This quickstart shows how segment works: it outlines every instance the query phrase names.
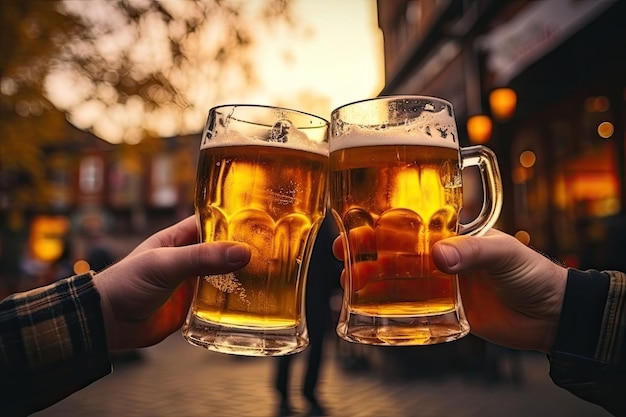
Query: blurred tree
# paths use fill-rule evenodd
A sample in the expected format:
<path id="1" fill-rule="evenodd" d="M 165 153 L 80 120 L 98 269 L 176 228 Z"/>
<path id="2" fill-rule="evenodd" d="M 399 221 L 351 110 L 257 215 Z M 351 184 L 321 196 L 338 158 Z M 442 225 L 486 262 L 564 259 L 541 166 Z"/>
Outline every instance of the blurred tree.
<path id="1" fill-rule="evenodd" d="M 0 210 L 7 208 L 34 207 L 45 203 L 44 192 L 46 166 L 42 156 L 47 147 L 60 145 L 59 141 L 70 140 L 66 118 L 73 124 L 111 142 L 140 143 L 153 138 L 199 131 L 208 108 L 226 94 L 252 88 L 256 82 L 254 60 L 255 40 L 261 32 L 273 29 L 281 24 L 294 25 L 291 0 L 238 1 L 234 0 L 11 0 L 0 2 L 0 166 Z"/>
<path id="2" fill-rule="evenodd" d="M 59 53 L 61 46 L 82 29 L 80 21 L 59 12 L 56 2 L 24 0 L 0 2 L 0 100 L 0 208 L 11 206 L 21 209 L 28 205 L 41 204 L 42 193 L 35 191 L 40 189 L 45 178 L 45 171 L 41 158 L 41 150 L 54 140 L 61 137 L 66 124 L 63 115 L 44 95 L 43 86 L 52 59 Z"/>

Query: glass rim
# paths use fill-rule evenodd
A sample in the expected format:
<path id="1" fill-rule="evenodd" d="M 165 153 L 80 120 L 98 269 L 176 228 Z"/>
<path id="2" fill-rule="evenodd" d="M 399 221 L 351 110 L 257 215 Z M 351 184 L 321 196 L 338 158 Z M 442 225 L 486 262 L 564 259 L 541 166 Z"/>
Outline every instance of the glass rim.
<path id="1" fill-rule="evenodd" d="M 411 100 L 435 100 L 446 104 L 453 108 L 455 108 L 450 101 L 443 98 L 437 96 L 419 95 L 404 94 L 402 95 L 382 95 L 374 97 L 367 98 L 354 101 L 344 104 L 332 110 L 331 115 L 335 114 L 338 111 L 347 107 L 359 104 L 362 104 L 370 102 L 394 101 Z"/>
<path id="2" fill-rule="evenodd" d="M 298 129 L 316 129 L 324 127 L 330 128 L 330 121 L 323 117 L 309 112 L 292 108 L 280 106 L 259 104 L 251 104 L 233 103 L 231 104 L 223 104 L 214 106 L 209 109 L 208 114 L 214 112 L 224 114 L 224 109 L 233 109 L 230 111 L 234 111 L 237 108 L 263 109 L 271 111 L 273 110 L 278 111 L 283 111 L 309 117 L 322 123 L 315 126 L 297 126 Z M 247 120 L 230 116 L 233 120 L 253 125 L 268 127 L 272 125 L 256 121 Z"/>

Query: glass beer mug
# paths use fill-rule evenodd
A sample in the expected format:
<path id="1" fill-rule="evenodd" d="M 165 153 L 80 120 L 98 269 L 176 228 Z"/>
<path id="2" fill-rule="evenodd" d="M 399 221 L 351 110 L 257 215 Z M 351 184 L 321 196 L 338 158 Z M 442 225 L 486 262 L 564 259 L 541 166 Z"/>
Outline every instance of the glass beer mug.
<path id="1" fill-rule="evenodd" d="M 353 342 L 380 345 L 425 345 L 451 341 L 465 336 L 470 330 L 464 313 L 456 275 L 444 274 L 436 269 L 430 255 L 432 245 L 439 240 L 458 234 L 482 234 L 496 222 L 502 207 L 502 186 L 495 153 L 483 146 L 460 147 L 452 106 L 449 102 L 438 98 L 419 96 L 390 96 L 351 103 L 335 109 L 331 116 L 330 163 L 330 193 L 332 213 L 339 227 L 345 254 L 344 296 L 337 331 L 340 337 Z M 480 214 L 468 224 L 460 224 L 459 216 L 463 201 L 461 170 L 470 166 L 478 167 L 483 181 L 484 197 Z"/>
<path id="2" fill-rule="evenodd" d="M 290 109 L 252 105 L 226 105 L 212 108 L 202 137 L 195 193 L 195 209 L 202 241 L 227 240 L 245 242 L 251 247 L 252 255 L 248 265 L 234 273 L 199 277 L 192 304 L 183 328 L 183 335 L 190 343 L 220 352 L 252 356 L 282 355 L 301 351 L 309 344 L 304 307 L 304 292 L 309 261 L 315 237 L 324 216 L 327 202 L 328 142 L 328 122 L 322 118 Z"/>

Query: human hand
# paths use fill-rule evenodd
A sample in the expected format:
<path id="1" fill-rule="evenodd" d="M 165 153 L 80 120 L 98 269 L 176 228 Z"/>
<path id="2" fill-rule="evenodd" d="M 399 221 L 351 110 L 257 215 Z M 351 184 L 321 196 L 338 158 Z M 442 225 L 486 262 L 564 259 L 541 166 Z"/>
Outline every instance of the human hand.
<path id="1" fill-rule="evenodd" d="M 463 304 L 472 333 L 494 343 L 514 348 L 549 352 L 554 344 L 567 281 L 567 269 L 559 265 L 505 233 L 491 229 L 484 237 L 458 236 L 435 243 L 431 253 L 435 264 L 442 272 L 458 274 Z"/>
<path id="2" fill-rule="evenodd" d="M 191 301 L 195 277 L 200 276 L 232 272 L 246 265 L 250 259 L 250 251 L 247 245 L 231 242 L 197 243 L 197 229 L 194 217 L 188 218 L 149 237 L 128 255 L 120 261 L 95 275 L 94 282 L 100 294 L 105 325 L 108 339 L 109 349 L 127 349 L 149 346 L 159 342 L 179 328 L 183 323 Z"/>
<path id="3" fill-rule="evenodd" d="M 510 235 L 491 229 L 484 237 L 458 236 L 434 243 L 431 253 L 436 266 L 443 272 L 460 275 L 459 282 L 464 309 L 473 334 L 497 344 L 515 348 L 549 352 L 555 340 L 566 284 L 567 270 L 539 253 L 526 246 Z M 336 257 L 344 259 L 341 239 L 337 238 L 333 244 L 333 251 Z"/>

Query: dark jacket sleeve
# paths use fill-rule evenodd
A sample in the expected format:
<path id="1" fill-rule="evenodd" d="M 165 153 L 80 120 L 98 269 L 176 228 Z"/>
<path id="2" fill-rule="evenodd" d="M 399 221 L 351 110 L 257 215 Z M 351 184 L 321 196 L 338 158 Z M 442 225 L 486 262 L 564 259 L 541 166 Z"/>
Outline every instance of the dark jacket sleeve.
<path id="1" fill-rule="evenodd" d="M 107 343 L 99 295 L 89 273 L 62 280 L 48 286 L 9 296 L 0 302 L 0 401 L 3 416 L 23 416 L 48 407 L 111 372 Z"/>
<path id="2" fill-rule="evenodd" d="M 569 269 L 566 291 L 555 344 L 549 356 L 550 364 L 550 375 L 555 384 L 588 401 L 598 404 L 616 416 L 626 416 L 626 397 L 622 397 L 626 391 L 626 310 L 624 305 L 626 296 L 626 275 L 620 272 L 612 271 L 599 272 L 594 270 L 584 271 Z"/>

